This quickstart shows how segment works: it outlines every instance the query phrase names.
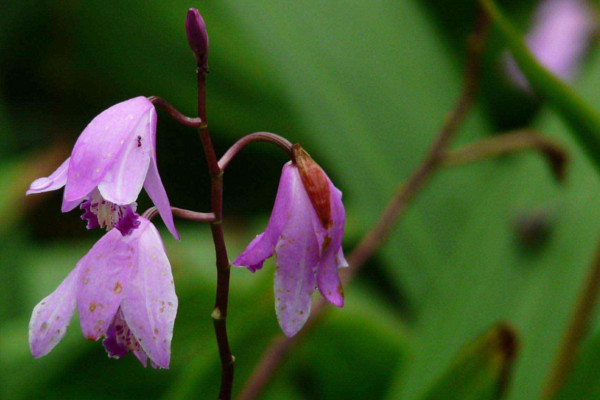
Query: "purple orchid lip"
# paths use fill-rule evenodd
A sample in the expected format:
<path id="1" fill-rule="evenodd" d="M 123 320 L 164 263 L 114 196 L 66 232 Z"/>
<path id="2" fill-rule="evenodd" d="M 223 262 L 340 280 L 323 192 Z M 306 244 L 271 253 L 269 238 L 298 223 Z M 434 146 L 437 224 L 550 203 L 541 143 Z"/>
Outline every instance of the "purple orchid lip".
<path id="1" fill-rule="evenodd" d="M 156 129 L 157 115 L 153 104 L 145 97 L 137 97 L 117 104 L 102 112 L 91 121 L 78 138 L 71 155 L 57 170 L 48 177 L 35 179 L 26 194 L 45 192 L 65 187 L 62 208 L 63 212 L 70 211 L 84 201 L 89 201 L 94 193 L 99 193 L 103 201 L 113 204 L 116 213 L 123 207 L 134 204 L 143 186 L 157 208 L 164 222 L 175 238 L 179 239 L 174 223 L 169 201 L 158 172 L 156 160 Z M 92 223 L 87 226 L 97 225 Z"/>
<path id="2" fill-rule="evenodd" d="M 265 260 L 275 254 L 277 267 L 274 286 L 277 316 L 280 326 L 287 336 L 293 336 L 302 328 L 309 316 L 313 292 L 316 286 L 325 299 L 335 306 L 342 307 L 344 300 L 338 268 L 347 266 L 341 246 L 345 221 L 345 212 L 341 200 L 342 194 L 324 174 L 328 187 L 330 209 L 328 213 L 331 223 L 325 226 L 316 211 L 304 185 L 297 166 L 290 162 L 284 165 L 273 211 L 266 230 L 255 238 L 241 254 L 232 262 L 234 266 L 244 266 L 253 272 L 261 269 Z"/>
<path id="3" fill-rule="evenodd" d="M 45 298 L 34 308 L 29 327 L 29 337 L 31 352 L 37 358 L 48 354 L 63 337 L 75 309 L 79 312 L 81 328 L 84 337 L 95 341 L 106 336 L 105 346 L 110 356 L 118 358 L 132 351 L 145 367 L 148 358 L 154 368 L 169 368 L 170 348 L 178 302 L 175 292 L 170 264 L 165 253 L 162 241 L 157 230 L 148 219 L 140 217 L 140 226 L 130 235 L 124 236 L 116 229 L 111 230 L 98 241 L 54 292 Z"/>

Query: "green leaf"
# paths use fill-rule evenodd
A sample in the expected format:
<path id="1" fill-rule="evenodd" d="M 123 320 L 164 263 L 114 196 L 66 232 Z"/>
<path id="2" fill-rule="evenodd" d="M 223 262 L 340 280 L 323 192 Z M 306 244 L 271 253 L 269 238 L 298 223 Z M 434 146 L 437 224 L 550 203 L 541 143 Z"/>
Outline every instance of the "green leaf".
<path id="1" fill-rule="evenodd" d="M 501 398 L 506 388 L 516 355 L 517 347 L 517 336 L 512 328 L 504 324 L 498 324 L 465 346 L 459 353 L 448 370 L 435 384 L 421 400 L 496 400 Z"/>
<path id="2" fill-rule="evenodd" d="M 600 398 L 600 336 L 597 332 L 594 336 L 585 342 L 578 352 L 579 356 L 563 388 L 555 398 L 554 400 L 569 400 L 573 399 L 582 400 L 592 400 Z"/>

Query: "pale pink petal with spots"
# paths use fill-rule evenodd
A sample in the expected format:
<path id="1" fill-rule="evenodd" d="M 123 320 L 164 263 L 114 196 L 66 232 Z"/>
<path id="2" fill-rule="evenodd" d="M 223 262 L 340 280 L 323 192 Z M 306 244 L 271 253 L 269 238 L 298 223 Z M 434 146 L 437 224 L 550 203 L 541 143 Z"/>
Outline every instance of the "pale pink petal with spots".
<path id="1" fill-rule="evenodd" d="M 77 305 L 79 313 L 82 332 L 85 337 L 91 340 L 97 340 L 105 335 L 108 327 L 116 313 L 129 283 L 134 266 L 136 251 L 135 243 L 131 237 L 124 238 L 117 229 L 112 229 L 100 239 L 80 262 L 80 271 L 77 281 Z"/>
<path id="2" fill-rule="evenodd" d="M 318 288 L 325 299 L 335 306 L 342 307 L 344 303 L 344 297 L 340 279 L 338 273 L 338 269 L 341 262 L 346 263 L 342 253 L 340 261 L 340 254 L 345 222 L 345 211 L 342 202 L 342 194 L 330 181 L 331 211 L 331 217 L 333 224 L 327 231 L 324 242 L 321 245 L 321 256 L 319 264 L 317 268 L 317 276 Z"/>
<path id="3" fill-rule="evenodd" d="M 294 194 L 288 217 L 275 250 L 277 255 L 274 287 L 276 312 L 279 323 L 285 334 L 290 337 L 296 334 L 305 323 L 310 313 L 312 294 L 315 287 L 315 273 L 317 264 L 319 260 L 319 244 L 313 228 L 313 218 L 316 214 L 309 199 L 305 192 L 298 173 L 292 175 L 289 183 Z"/>
<path id="4" fill-rule="evenodd" d="M 138 244 L 138 256 L 134 272 L 124 297 L 121 307 L 125 319 L 129 328 L 148 357 L 157 365 L 162 368 L 168 368 L 170 359 L 170 347 L 173 334 L 174 323 L 177 311 L 178 301 L 175 292 L 171 267 L 166 255 L 162 241 L 156 228 L 147 220 L 142 218 L 142 222 L 139 229 L 140 233 Z"/>
<path id="5" fill-rule="evenodd" d="M 75 287 L 78 273 L 78 266 L 71 272 L 52 294 L 51 294 L 38 303 L 33 310 L 29 326 L 29 341 L 31 352 L 36 359 L 49 353 L 60 341 L 64 336 L 73 314 L 76 303 Z"/>
<path id="6" fill-rule="evenodd" d="M 104 199 L 116 204 L 129 204 L 135 202 L 143 186 L 149 166 L 150 160 L 153 155 L 153 136 L 156 128 L 152 126 L 152 121 L 156 122 L 156 112 L 154 108 L 151 108 L 141 117 L 132 134 L 127 137 L 117 158 L 112 165 L 106 171 L 102 179 L 98 185 L 98 188 Z"/>
<path id="7" fill-rule="evenodd" d="M 145 97 L 137 97 L 117 104 L 104 111 L 93 119 L 78 138 L 71 155 L 65 192 L 65 200 L 72 201 L 83 199 L 101 182 L 106 172 L 120 155 L 126 141 L 132 137 L 139 122 L 153 107 L 152 103 Z"/>

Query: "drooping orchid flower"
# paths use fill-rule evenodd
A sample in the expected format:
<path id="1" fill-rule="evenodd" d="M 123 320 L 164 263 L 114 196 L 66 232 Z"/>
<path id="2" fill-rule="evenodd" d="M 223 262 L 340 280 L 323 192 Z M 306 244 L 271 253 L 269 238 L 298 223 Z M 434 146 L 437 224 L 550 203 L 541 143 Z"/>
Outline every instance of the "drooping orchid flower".
<path id="1" fill-rule="evenodd" d="M 300 147 L 294 147 L 296 165 L 290 162 L 284 165 L 272 214 L 265 232 L 257 236 L 233 262 L 233 266 L 244 266 L 253 272 L 261 269 L 265 260 L 275 254 L 277 266 L 274 285 L 277 319 L 286 336 L 293 336 L 302 328 L 309 316 L 313 292 L 316 286 L 325 299 L 335 306 L 343 307 L 344 299 L 338 268 L 347 266 L 341 246 L 345 221 L 345 211 L 341 200 L 342 194 L 332 183 L 320 167 Z"/>
<path id="2" fill-rule="evenodd" d="M 158 232 L 152 223 L 143 217 L 139 217 L 140 226 L 129 235 L 124 236 L 115 228 L 106 233 L 78 263 L 73 270 L 54 292 L 45 298 L 34 308 L 29 327 L 29 338 L 31 353 L 37 358 L 47 354 L 63 339 L 76 306 L 79 314 L 82 333 L 86 338 L 96 341 L 106 336 L 103 344 L 109 356 L 119 358 L 131 351 L 145 367 L 149 358 L 154 368 L 168 368 L 170 359 L 170 348 L 178 302 L 175 292 L 171 267 Z"/>
<path id="3" fill-rule="evenodd" d="M 69 158 L 50 176 L 36 179 L 31 185 L 26 194 L 38 193 L 56 190 L 65 187 L 63 196 L 62 211 L 69 212 L 83 202 L 81 207 L 85 212 L 82 218 L 88 220 L 88 228 L 103 227 L 109 230 L 116 226 L 125 235 L 137 226 L 136 200 L 143 186 L 157 208 L 162 218 L 171 233 L 178 238 L 168 198 L 158 172 L 156 158 L 156 129 L 157 115 L 153 104 L 145 97 L 137 97 L 112 106 L 94 118 L 79 137 Z"/>

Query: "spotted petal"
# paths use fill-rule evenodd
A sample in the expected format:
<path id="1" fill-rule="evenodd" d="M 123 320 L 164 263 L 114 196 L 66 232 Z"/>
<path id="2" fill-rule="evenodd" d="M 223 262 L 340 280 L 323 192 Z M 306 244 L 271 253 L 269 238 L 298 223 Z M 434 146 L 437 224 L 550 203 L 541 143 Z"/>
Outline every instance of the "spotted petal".
<path id="1" fill-rule="evenodd" d="M 126 237 L 130 240 L 125 240 L 117 229 L 112 229 L 100 239 L 80 262 L 80 271 L 77 281 L 77 303 L 83 336 L 91 340 L 97 340 L 104 336 L 117 311 L 128 285 L 133 268 L 136 254 L 136 248 L 132 242 L 132 237 Z"/>
<path id="2" fill-rule="evenodd" d="M 153 145 L 152 143 L 156 128 L 156 112 L 154 108 L 150 108 L 140 119 L 132 134 L 126 137 L 125 142 L 118 156 L 107 170 L 98 186 L 98 188 L 103 198 L 113 203 L 121 205 L 129 204 L 135 202 L 141 190 L 145 180 L 153 150 Z"/>
<path id="3" fill-rule="evenodd" d="M 345 211 L 341 199 L 342 193 L 330 183 L 331 195 L 332 219 L 333 223 L 331 228 L 328 230 L 324 241 L 321 245 L 321 258 L 318 268 L 317 276 L 318 288 L 325 299 L 335 306 L 342 307 L 344 303 L 344 298 L 340 279 L 338 273 L 338 268 L 347 265 L 342 252 L 340 260 L 341 245 L 343 236 L 345 220 Z"/>
<path id="4" fill-rule="evenodd" d="M 296 334 L 305 323 L 310 313 L 312 294 L 315 287 L 315 273 L 319 258 L 319 245 L 312 225 L 315 212 L 302 185 L 299 175 L 296 173 L 291 176 L 290 183 L 290 190 L 293 194 L 293 201 L 284 227 L 276 247 L 277 261 L 277 269 L 275 275 L 275 294 L 276 312 L 279 323 L 285 334 L 290 337 Z"/>
<path id="5" fill-rule="evenodd" d="M 145 119 L 148 113 L 153 107 L 152 103 L 145 97 L 137 97 L 117 104 L 104 111 L 92 120 L 79 137 L 74 147 L 69 165 L 68 176 L 64 195 L 65 201 L 70 202 L 83 199 L 102 181 L 106 173 L 120 155 L 127 140 L 132 138 L 141 119 Z"/>
<path id="6" fill-rule="evenodd" d="M 78 266 L 71 272 L 52 294 L 48 296 L 35 306 L 31 318 L 29 326 L 29 341 L 31 352 L 36 359 L 49 353 L 60 341 L 64 336 L 73 314 L 76 303 L 75 287 L 78 274 Z"/>
<path id="7" fill-rule="evenodd" d="M 139 228 L 141 232 L 138 244 L 138 253 L 133 276 L 122 303 L 121 307 L 125 319 L 130 329 L 145 353 L 154 364 L 162 368 L 168 368 L 170 359 L 170 348 L 178 302 L 175 292 L 173 278 L 170 264 L 165 253 L 164 247 L 157 230 L 148 220 L 143 219 Z"/>

